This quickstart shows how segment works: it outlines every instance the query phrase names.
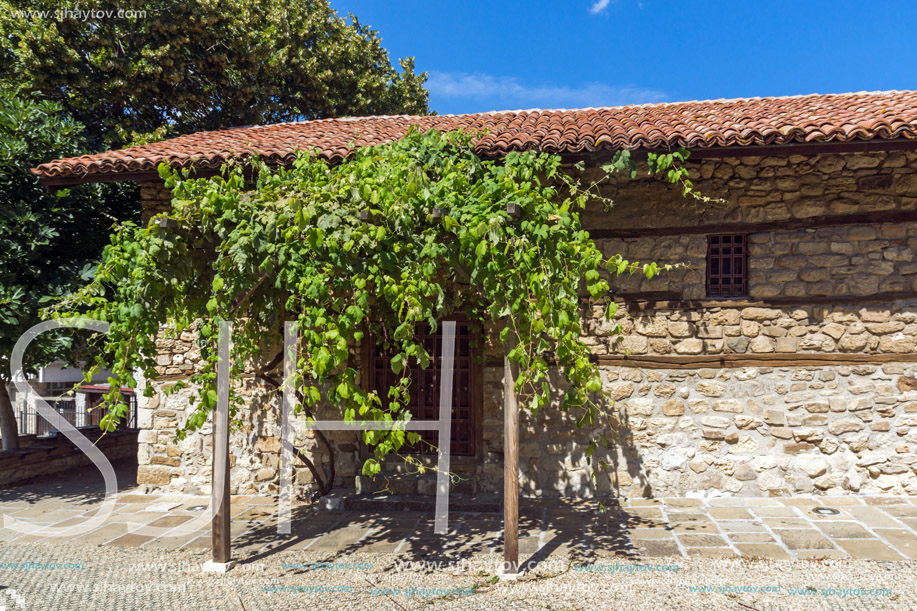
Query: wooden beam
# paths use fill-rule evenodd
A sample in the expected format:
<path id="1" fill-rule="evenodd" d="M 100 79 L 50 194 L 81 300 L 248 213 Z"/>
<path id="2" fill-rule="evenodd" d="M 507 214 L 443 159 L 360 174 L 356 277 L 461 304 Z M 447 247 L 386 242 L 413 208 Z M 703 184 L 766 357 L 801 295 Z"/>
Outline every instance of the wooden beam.
<path id="1" fill-rule="evenodd" d="M 676 369 L 689 370 L 705 368 L 776 367 L 843 366 L 868 365 L 880 365 L 898 363 L 917 363 L 917 354 L 908 353 L 902 354 L 812 353 L 731 353 L 729 354 L 707 355 L 593 355 L 589 360 L 601 366 L 630 367 L 652 369 Z M 485 368 L 498 367 L 502 365 L 497 359 L 491 358 L 482 363 Z M 548 359 L 549 366 L 558 366 L 552 359 Z"/>
<path id="2" fill-rule="evenodd" d="M 608 296 L 616 301 L 628 303 L 635 302 L 680 302 L 685 301 L 683 294 L 676 291 L 651 291 L 629 292 L 618 292 L 613 289 Z M 582 297 L 588 299 L 587 295 Z"/>
<path id="3" fill-rule="evenodd" d="M 139 170 L 137 171 L 119 171 L 100 173 L 92 173 L 75 175 L 55 176 L 36 175 L 41 185 L 50 190 L 87 183 L 126 182 L 163 182 L 157 170 Z M 217 168 L 182 165 L 181 168 L 190 170 L 189 178 L 194 179 L 211 177 L 220 175 L 223 170 L 223 163 Z M 250 165 L 246 165 L 243 172 L 247 180 L 253 180 L 255 174 Z M 269 168 L 274 169 L 281 167 L 288 167 L 288 164 L 267 163 Z"/>
<path id="4" fill-rule="evenodd" d="M 764 145 L 753 144 L 741 146 L 687 147 L 690 153 L 688 164 L 701 159 L 740 158 L 745 157 L 785 157 L 794 155 L 811 156 L 829 154 L 884 152 L 904 150 L 917 150 L 917 139 L 899 138 L 889 140 L 876 138 L 868 141 L 860 140 L 845 142 L 836 141 L 815 143 L 796 143 Z M 618 148 L 603 148 L 602 150 L 574 153 L 560 153 L 564 164 L 570 164 L 581 161 L 591 162 L 597 165 L 611 160 Z M 640 161 L 646 160 L 649 153 L 668 153 L 678 147 L 673 147 L 649 149 L 645 148 L 631 149 L 631 158 Z"/>
<path id="5" fill-rule="evenodd" d="M 904 138 L 890 140 L 876 138 L 868 141 L 861 140 L 842 142 L 833 141 L 829 142 L 799 143 L 793 143 L 777 145 L 755 145 L 739 147 L 734 146 L 726 147 L 690 148 L 689 160 L 719 158 L 759 156 L 789 156 L 796 155 L 811 156 L 829 154 L 880 152 L 917 149 L 917 140 Z"/>
<path id="6" fill-rule="evenodd" d="M 917 222 L 917 210 L 903 210 L 852 214 L 830 215 L 816 217 L 787 219 L 767 222 L 751 223 L 708 223 L 686 226 L 653 227 L 634 229 L 586 229 L 593 239 L 635 238 L 657 236 L 671 236 L 726 233 L 747 234 L 771 231 L 802 230 L 823 227 L 863 224 Z"/>
<path id="7" fill-rule="evenodd" d="M 508 356 L 504 355 L 504 557 L 503 574 L 514 575 L 519 573 L 518 552 L 518 451 L 518 407 L 514 387 L 515 378 Z"/>
<path id="8" fill-rule="evenodd" d="M 677 355 L 602 355 L 594 357 L 593 361 L 604 366 L 634 367 L 652 369 L 689 369 L 712 368 L 770 367 L 840 366 L 847 365 L 878 365 L 894 363 L 917 363 L 917 354 L 842 354 L 796 353 L 772 354 Z"/>
<path id="9" fill-rule="evenodd" d="M 47 189 L 54 189 L 82 184 L 93 183 L 118 182 L 145 182 L 162 181 L 157 171 L 136 171 L 130 172 L 97 173 L 59 176 L 38 176 L 39 183 Z"/>
<path id="10" fill-rule="evenodd" d="M 710 308 L 734 308 L 757 307 L 774 308 L 800 306 L 848 306 L 868 304 L 891 304 L 896 302 L 917 300 L 917 292 L 909 291 L 897 293 L 880 293 L 869 295 L 838 295 L 795 297 L 779 297 L 756 299 L 701 299 L 695 300 L 671 297 L 663 294 L 655 295 L 648 293 L 629 293 L 609 294 L 616 301 L 625 303 L 630 307 L 642 310 L 692 310 Z"/>

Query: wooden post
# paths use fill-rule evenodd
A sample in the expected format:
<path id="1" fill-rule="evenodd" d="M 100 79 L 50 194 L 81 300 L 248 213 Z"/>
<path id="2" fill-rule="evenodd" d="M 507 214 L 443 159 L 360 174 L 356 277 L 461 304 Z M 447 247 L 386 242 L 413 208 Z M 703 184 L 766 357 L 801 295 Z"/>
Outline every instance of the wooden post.
<path id="1" fill-rule="evenodd" d="M 518 574 L 518 429 L 518 411 L 516 397 L 514 389 L 514 377 L 508 356 L 504 356 L 504 557 L 503 574 L 511 576 Z"/>
<path id="2" fill-rule="evenodd" d="M 219 321 L 219 358 L 217 374 L 217 407 L 214 412 L 212 482 L 212 505 L 213 509 L 212 530 L 212 563 L 223 565 L 230 563 L 231 555 L 229 473 L 229 415 L 228 411 L 229 393 L 229 366 L 230 362 L 229 337 L 229 326 L 227 322 Z"/>

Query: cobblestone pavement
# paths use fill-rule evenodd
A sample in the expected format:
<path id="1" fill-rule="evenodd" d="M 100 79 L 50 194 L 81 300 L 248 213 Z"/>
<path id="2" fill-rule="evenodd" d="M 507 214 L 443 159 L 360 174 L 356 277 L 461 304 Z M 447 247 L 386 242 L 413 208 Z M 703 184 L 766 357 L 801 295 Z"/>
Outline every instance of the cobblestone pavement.
<path id="1" fill-rule="evenodd" d="M 346 554 L 311 549 L 264 554 L 236 551 L 240 564 L 225 575 L 200 572 L 208 552 L 201 550 L 168 551 L 160 548 L 5 543 L 0 546 L 0 606 L 25 611 L 52 610 L 173 610 L 264 611 L 337 610 L 412 611 L 420 609 L 567 610 L 746 610 L 767 611 L 912 610 L 917 608 L 917 571 L 914 562 L 881 562 L 849 559 L 803 560 L 729 559 L 667 557 L 652 559 L 604 558 L 583 559 L 557 552 L 515 581 L 498 580 L 499 555 L 486 553 L 432 554 L 369 552 Z"/>
<path id="2" fill-rule="evenodd" d="M 209 498 L 174 495 L 142 495 L 132 489 L 129 475 L 118 494 L 115 512 L 98 528 L 73 535 L 51 536 L 47 528 L 74 528 L 97 510 L 104 495 L 80 475 L 71 474 L 0 492 L 0 513 L 45 528 L 31 534 L 0 527 L 0 609 L 289 609 L 409 609 L 421 607 L 519 609 L 797 609 L 917 609 L 917 497 L 824 497 L 631 500 L 598 512 L 595 502 L 524 501 L 520 521 L 520 557 L 530 570 L 520 582 L 495 581 L 502 553 L 501 515 L 453 511 L 448 535 L 434 535 L 432 512 L 326 512 L 303 506 L 294 508 L 291 535 L 278 535 L 275 498 L 233 496 L 231 509 L 234 557 L 242 562 L 225 576 L 200 573 L 211 543 L 209 528 L 183 532 L 181 527 L 206 510 Z M 160 527 L 155 535 L 131 532 L 140 524 Z"/>

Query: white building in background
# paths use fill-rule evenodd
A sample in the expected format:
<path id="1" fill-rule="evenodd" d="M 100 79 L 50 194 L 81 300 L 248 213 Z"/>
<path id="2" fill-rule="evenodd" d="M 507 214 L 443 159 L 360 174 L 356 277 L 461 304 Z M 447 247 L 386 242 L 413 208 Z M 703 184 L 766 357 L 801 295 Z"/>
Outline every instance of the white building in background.
<path id="1" fill-rule="evenodd" d="M 91 384 L 82 386 L 79 391 L 73 392 L 74 386 L 83 381 L 83 371 L 76 367 L 70 367 L 63 363 L 54 363 L 39 370 L 38 375 L 28 378 L 29 383 L 25 393 L 19 393 L 14 384 L 9 387 L 10 397 L 16 417 L 20 435 L 42 435 L 57 430 L 37 414 L 36 401 L 39 397 L 54 408 L 69 422 L 77 427 L 97 426 L 102 416 L 101 399 L 103 394 L 108 391 L 108 382 L 111 372 L 107 370 L 100 372 L 93 377 Z M 126 394 L 133 397 L 133 389 L 125 389 Z"/>

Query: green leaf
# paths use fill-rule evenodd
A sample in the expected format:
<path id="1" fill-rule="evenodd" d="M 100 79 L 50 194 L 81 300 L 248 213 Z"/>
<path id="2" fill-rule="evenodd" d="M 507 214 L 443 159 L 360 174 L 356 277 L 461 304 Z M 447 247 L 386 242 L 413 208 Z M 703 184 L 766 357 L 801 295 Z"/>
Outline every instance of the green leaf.
<path id="1" fill-rule="evenodd" d="M 404 366 L 404 355 L 400 353 L 396 353 L 391 358 L 390 365 L 393 373 L 398 374 L 403 370 Z"/>
<path id="2" fill-rule="evenodd" d="M 378 474 L 381 470 L 379 463 L 374 459 L 367 459 L 364 463 L 362 469 L 362 474 L 365 476 L 373 476 Z"/>
<path id="3" fill-rule="evenodd" d="M 110 432 L 114 432 L 117 427 L 117 421 L 116 416 L 112 413 L 108 413 L 103 416 L 100 422 L 100 427 L 103 431 Z"/>

